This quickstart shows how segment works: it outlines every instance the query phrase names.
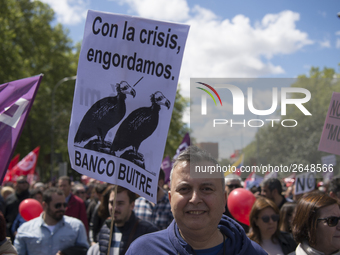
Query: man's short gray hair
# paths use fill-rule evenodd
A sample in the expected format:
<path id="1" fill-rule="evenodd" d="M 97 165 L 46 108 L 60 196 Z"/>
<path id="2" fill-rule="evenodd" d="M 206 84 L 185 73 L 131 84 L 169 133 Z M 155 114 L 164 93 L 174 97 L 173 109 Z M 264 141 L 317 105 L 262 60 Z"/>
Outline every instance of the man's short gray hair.
<path id="1" fill-rule="evenodd" d="M 225 183 L 227 186 L 227 183 L 234 181 L 238 181 L 241 185 L 242 180 L 238 175 L 234 174 L 230 174 L 226 176 L 225 179 Z"/>
<path id="2" fill-rule="evenodd" d="M 173 165 L 170 174 L 170 182 L 171 184 L 173 170 L 174 170 L 177 165 L 182 162 L 195 163 L 206 161 L 213 163 L 215 165 L 219 165 L 218 161 L 210 155 L 210 153 L 196 146 L 190 146 L 180 153 L 173 163 Z M 223 191 L 225 188 L 225 182 L 223 176 L 221 176 L 223 188 Z"/>

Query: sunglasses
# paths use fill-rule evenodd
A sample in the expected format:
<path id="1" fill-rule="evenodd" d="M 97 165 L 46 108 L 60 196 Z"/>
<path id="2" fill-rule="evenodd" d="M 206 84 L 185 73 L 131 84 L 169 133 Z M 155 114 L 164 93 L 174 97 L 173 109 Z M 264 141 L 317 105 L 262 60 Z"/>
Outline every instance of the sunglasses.
<path id="1" fill-rule="evenodd" d="M 75 193 L 80 194 L 85 194 L 85 191 L 78 191 Z"/>
<path id="2" fill-rule="evenodd" d="M 325 218 L 317 219 L 318 221 L 321 220 L 325 220 L 327 224 L 329 227 L 333 227 L 337 226 L 338 223 L 340 219 L 340 217 L 332 216 L 330 217 Z"/>
<path id="3" fill-rule="evenodd" d="M 29 183 L 26 181 L 19 181 L 16 183 L 21 184 Z"/>
<path id="4" fill-rule="evenodd" d="M 67 203 L 66 202 L 64 203 L 57 203 L 54 205 L 55 209 L 57 209 L 61 208 L 62 205 L 65 209 L 67 207 Z"/>
<path id="5" fill-rule="evenodd" d="M 225 185 L 229 188 L 240 188 L 241 186 L 237 184 L 231 184 L 229 185 Z"/>
<path id="6" fill-rule="evenodd" d="M 262 216 L 261 218 L 264 223 L 268 223 L 270 221 L 270 217 L 274 223 L 275 222 L 279 221 L 279 215 L 275 214 L 274 214 L 270 216 Z"/>

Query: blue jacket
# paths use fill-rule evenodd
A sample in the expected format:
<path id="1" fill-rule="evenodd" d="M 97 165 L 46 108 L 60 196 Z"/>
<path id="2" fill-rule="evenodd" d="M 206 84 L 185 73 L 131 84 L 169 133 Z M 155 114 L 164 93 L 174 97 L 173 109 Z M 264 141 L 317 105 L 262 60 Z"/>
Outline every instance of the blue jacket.
<path id="1" fill-rule="evenodd" d="M 180 236 L 176 222 L 174 219 L 167 229 L 149 234 L 144 235 L 135 240 L 130 246 L 126 254 L 129 255 L 139 254 L 138 255 L 162 254 L 185 255 L 193 254 L 193 250 Z M 227 236 L 226 243 L 226 254 L 231 255 L 257 255 L 255 254 L 263 255 L 267 254 L 258 244 L 250 240 L 246 235 L 242 227 L 233 220 L 228 217 L 223 215 L 219 224 L 218 227 L 223 234 Z M 219 254 L 223 255 L 223 250 L 221 250 Z"/>

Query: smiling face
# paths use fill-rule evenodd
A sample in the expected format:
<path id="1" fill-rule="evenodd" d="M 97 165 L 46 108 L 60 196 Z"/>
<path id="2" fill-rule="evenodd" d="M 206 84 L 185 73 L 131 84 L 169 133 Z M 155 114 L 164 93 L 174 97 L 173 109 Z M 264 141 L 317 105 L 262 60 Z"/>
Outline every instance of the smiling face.
<path id="1" fill-rule="evenodd" d="M 187 162 L 179 162 L 173 170 L 171 182 L 171 191 L 169 191 L 169 198 L 172 212 L 180 231 L 184 235 L 189 235 L 192 233 L 206 235 L 215 231 L 224 211 L 227 197 L 223 185 L 222 187 L 221 179 L 215 178 L 190 178 L 190 164 Z M 204 160 L 196 165 L 205 166 L 209 166 L 213 164 Z"/>
<path id="2" fill-rule="evenodd" d="M 270 207 L 268 207 L 264 209 L 260 211 L 260 212 L 257 219 L 255 220 L 255 224 L 259 227 L 261 235 L 261 237 L 263 240 L 270 239 L 275 232 L 276 232 L 278 225 L 278 221 L 275 221 L 275 223 L 271 217 L 271 216 L 276 214 L 274 210 Z M 269 220 L 267 223 L 263 221 L 262 217 L 267 217 L 265 216 L 269 216 Z"/>
<path id="3" fill-rule="evenodd" d="M 340 249 L 340 220 L 337 225 L 338 226 L 333 227 L 329 227 L 324 219 L 317 222 L 316 235 L 316 245 L 313 246 L 315 249 L 326 254 L 330 254 Z M 319 209 L 319 215 L 318 219 L 325 218 L 333 216 L 340 217 L 340 210 L 338 204 L 333 204 Z"/>

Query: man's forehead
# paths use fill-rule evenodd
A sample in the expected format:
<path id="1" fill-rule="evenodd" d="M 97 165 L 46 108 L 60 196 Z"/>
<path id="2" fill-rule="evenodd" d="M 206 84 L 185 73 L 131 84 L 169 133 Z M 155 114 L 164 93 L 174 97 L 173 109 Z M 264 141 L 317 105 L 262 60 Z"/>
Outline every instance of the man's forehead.
<path id="1" fill-rule="evenodd" d="M 229 180 L 227 179 L 226 183 L 229 184 L 240 184 L 240 181 L 238 180 Z"/>
<path id="2" fill-rule="evenodd" d="M 208 166 L 213 165 L 213 163 L 206 161 L 197 162 L 193 163 L 186 162 L 184 161 L 185 162 L 180 162 L 173 170 L 173 179 L 178 180 L 175 182 L 193 182 L 201 184 L 199 185 L 206 184 L 215 184 L 216 182 L 220 182 L 220 179 L 214 178 L 204 178 L 206 177 L 200 178 L 195 178 L 191 177 L 190 172 L 190 167 L 201 166 Z"/>
<path id="3" fill-rule="evenodd" d="M 53 195 L 52 193 L 51 199 L 52 197 L 51 201 L 61 200 L 65 200 L 65 196 L 64 195 L 60 195 L 56 193 L 54 193 Z"/>

